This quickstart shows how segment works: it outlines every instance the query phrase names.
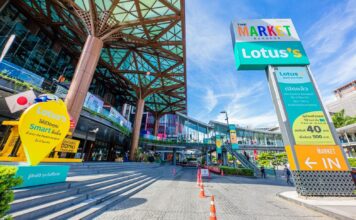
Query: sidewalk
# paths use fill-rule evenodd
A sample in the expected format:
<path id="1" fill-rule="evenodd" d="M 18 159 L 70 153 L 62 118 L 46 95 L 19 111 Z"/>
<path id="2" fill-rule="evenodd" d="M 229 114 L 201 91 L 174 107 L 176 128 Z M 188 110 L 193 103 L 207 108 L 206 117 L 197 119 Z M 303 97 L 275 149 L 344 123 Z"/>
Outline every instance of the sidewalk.
<path id="1" fill-rule="evenodd" d="M 317 197 L 316 198 L 310 197 L 309 198 L 305 197 L 299 197 L 296 191 L 288 191 L 277 194 L 279 197 L 297 204 L 311 209 L 322 213 L 328 216 L 336 219 L 351 220 L 356 220 L 356 197 L 333 197 L 329 198 Z"/>

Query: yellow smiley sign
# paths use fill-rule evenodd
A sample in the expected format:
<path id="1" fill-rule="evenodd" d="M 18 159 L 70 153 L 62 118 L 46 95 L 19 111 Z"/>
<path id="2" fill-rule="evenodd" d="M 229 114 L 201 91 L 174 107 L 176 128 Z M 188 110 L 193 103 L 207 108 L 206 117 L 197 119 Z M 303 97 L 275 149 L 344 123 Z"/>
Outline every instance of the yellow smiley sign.
<path id="1" fill-rule="evenodd" d="M 19 122 L 19 132 L 20 136 L 29 165 L 36 165 L 51 152 L 53 148 L 60 144 L 66 136 L 70 126 L 70 121 L 66 106 L 62 100 L 55 101 L 43 102 L 35 104 L 26 110 L 21 116 Z"/>

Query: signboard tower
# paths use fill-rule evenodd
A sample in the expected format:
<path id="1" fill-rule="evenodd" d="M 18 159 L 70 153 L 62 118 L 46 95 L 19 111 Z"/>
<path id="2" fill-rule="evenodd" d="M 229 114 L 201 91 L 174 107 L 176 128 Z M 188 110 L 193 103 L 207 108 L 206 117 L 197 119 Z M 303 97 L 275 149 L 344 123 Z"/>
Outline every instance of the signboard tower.
<path id="1" fill-rule="evenodd" d="M 236 65 L 238 70 L 261 70 L 265 69 L 272 97 L 277 114 L 291 170 L 293 174 L 298 194 L 305 196 L 351 196 L 355 188 L 346 156 L 340 144 L 330 117 L 321 100 L 319 92 L 309 66 L 309 61 L 292 21 L 288 19 L 259 19 L 257 20 L 242 20 L 232 23 L 231 28 Z"/>

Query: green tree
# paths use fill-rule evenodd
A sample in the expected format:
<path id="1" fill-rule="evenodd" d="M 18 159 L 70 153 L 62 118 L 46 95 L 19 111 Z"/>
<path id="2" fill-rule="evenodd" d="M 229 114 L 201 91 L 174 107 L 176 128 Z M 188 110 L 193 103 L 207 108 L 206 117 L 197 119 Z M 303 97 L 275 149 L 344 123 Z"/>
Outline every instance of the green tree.
<path id="1" fill-rule="evenodd" d="M 288 161 L 287 156 L 285 152 L 280 153 L 268 152 L 263 152 L 259 154 L 258 159 L 257 161 L 260 166 L 268 167 L 271 166 L 278 166 L 285 165 Z"/>
<path id="2" fill-rule="evenodd" d="M 345 115 L 345 111 L 344 109 L 339 112 L 333 114 L 332 117 L 333 122 L 336 128 L 337 128 L 349 125 L 355 123 L 356 123 L 356 116 L 353 117 Z"/>
<path id="3" fill-rule="evenodd" d="M 5 216 L 7 211 L 10 209 L 10 204 L 13 200 L 14 199 L 14 195 L 12 189 L 13 187 L 18 185 L 22 182 L 21 178 L 15 176 L 17 169 L 16 167 L 2 166 L 0 166 L 0 219 Z M 6 217 L 5 219 L 11 219 L 10 217 Z"/>

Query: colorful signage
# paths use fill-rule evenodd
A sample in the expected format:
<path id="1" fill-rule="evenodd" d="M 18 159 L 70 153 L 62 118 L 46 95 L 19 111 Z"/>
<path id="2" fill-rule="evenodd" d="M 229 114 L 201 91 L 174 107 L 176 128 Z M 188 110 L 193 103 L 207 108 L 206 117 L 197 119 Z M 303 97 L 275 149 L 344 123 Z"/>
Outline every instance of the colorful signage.
<path id="1" fill-rule="evenodd" d="M 77 152 L 80 142 L 79 140 L 69 139 L 71 138 L 65 138 L 62 143 L 55 148 L 55 151 L 58 152 L 75 153 Z"/>
<path id="2" fill-rule="evenodd" d="M 331 171 L 348 171 L 349 169 L 345 159 L 344 159 L 342 151 L 339 146 L 335 145 L 329 146 L 310 146 L 296 145 L 294 147 L 296 154 L 299 166 L 299 170 L 312 171 L 322 170 Z"/>
<path id="3" fill-rule="evenodd" d="M 291 19 L 251 19 L 249 20 L 240 20 L 236 22 L 233 22 L 231 26 L 233 38 L 234 42 L 244 42 L 267 41 L 300 41 L 299 37 L 293 24 Z"/>
<path id="4" fill-rule="evenodd" d="M 222 154 L 222 140 L 220 135 L 216 135 L 215 138 L 216 147 L 216 151 L 218 154 Z"/>
<path id="5" fill-rule="evenodd" d="M 236 64 L 238 70 L 263 70 L 269 65 L 305 65 L 310 64 L 295 28 L 291 20 L 289 19 L 259 19 L 257 20 L 241 20 L 237 22 L 233 22 L 231 26 L 231 31 Z"/>
<path id="6" fill-rule="evenodd" d="M 233 150 L 237 150 L 239 148 L 237 138 L 236 132 L 236 128 L 235 125 L 231 124 L 229 126 L 230 135 L 230 139 L 232 147 Z"/>
<path id="7" fill-rule="evenodd" d="M 69 117 L 66 106 L 62 100 L 55 101 L 41 102 L 31 106 L 21 115 L 18 127 L 20 136 L 29 165 L 36 165 L 53 150 L 52 149 L 61 143 L 67 134 L 70 126 Z"/>
<path id="8" fill-rule="evenodd" d="M 21 177 L 23 181 L 22 184 L 14 188 L 20 188 L 32 186 L 50 184 L 54 183 L 65 182 L 66 180 L 67 174 L 69 170 L 69 166 L 55 165 L 42 165 L 38 166 L 17 166 L 18 169 L 15 175 Z"/>
<path id="9" fill-rule="evenodd" d="M 336 145 L 332 133 L 328 124 L 316 91 L 309 75 L 308 67 L 289 67 L 273 67 L 279 89 L 286 113 L 295 141 L 296 145 Z"/>

